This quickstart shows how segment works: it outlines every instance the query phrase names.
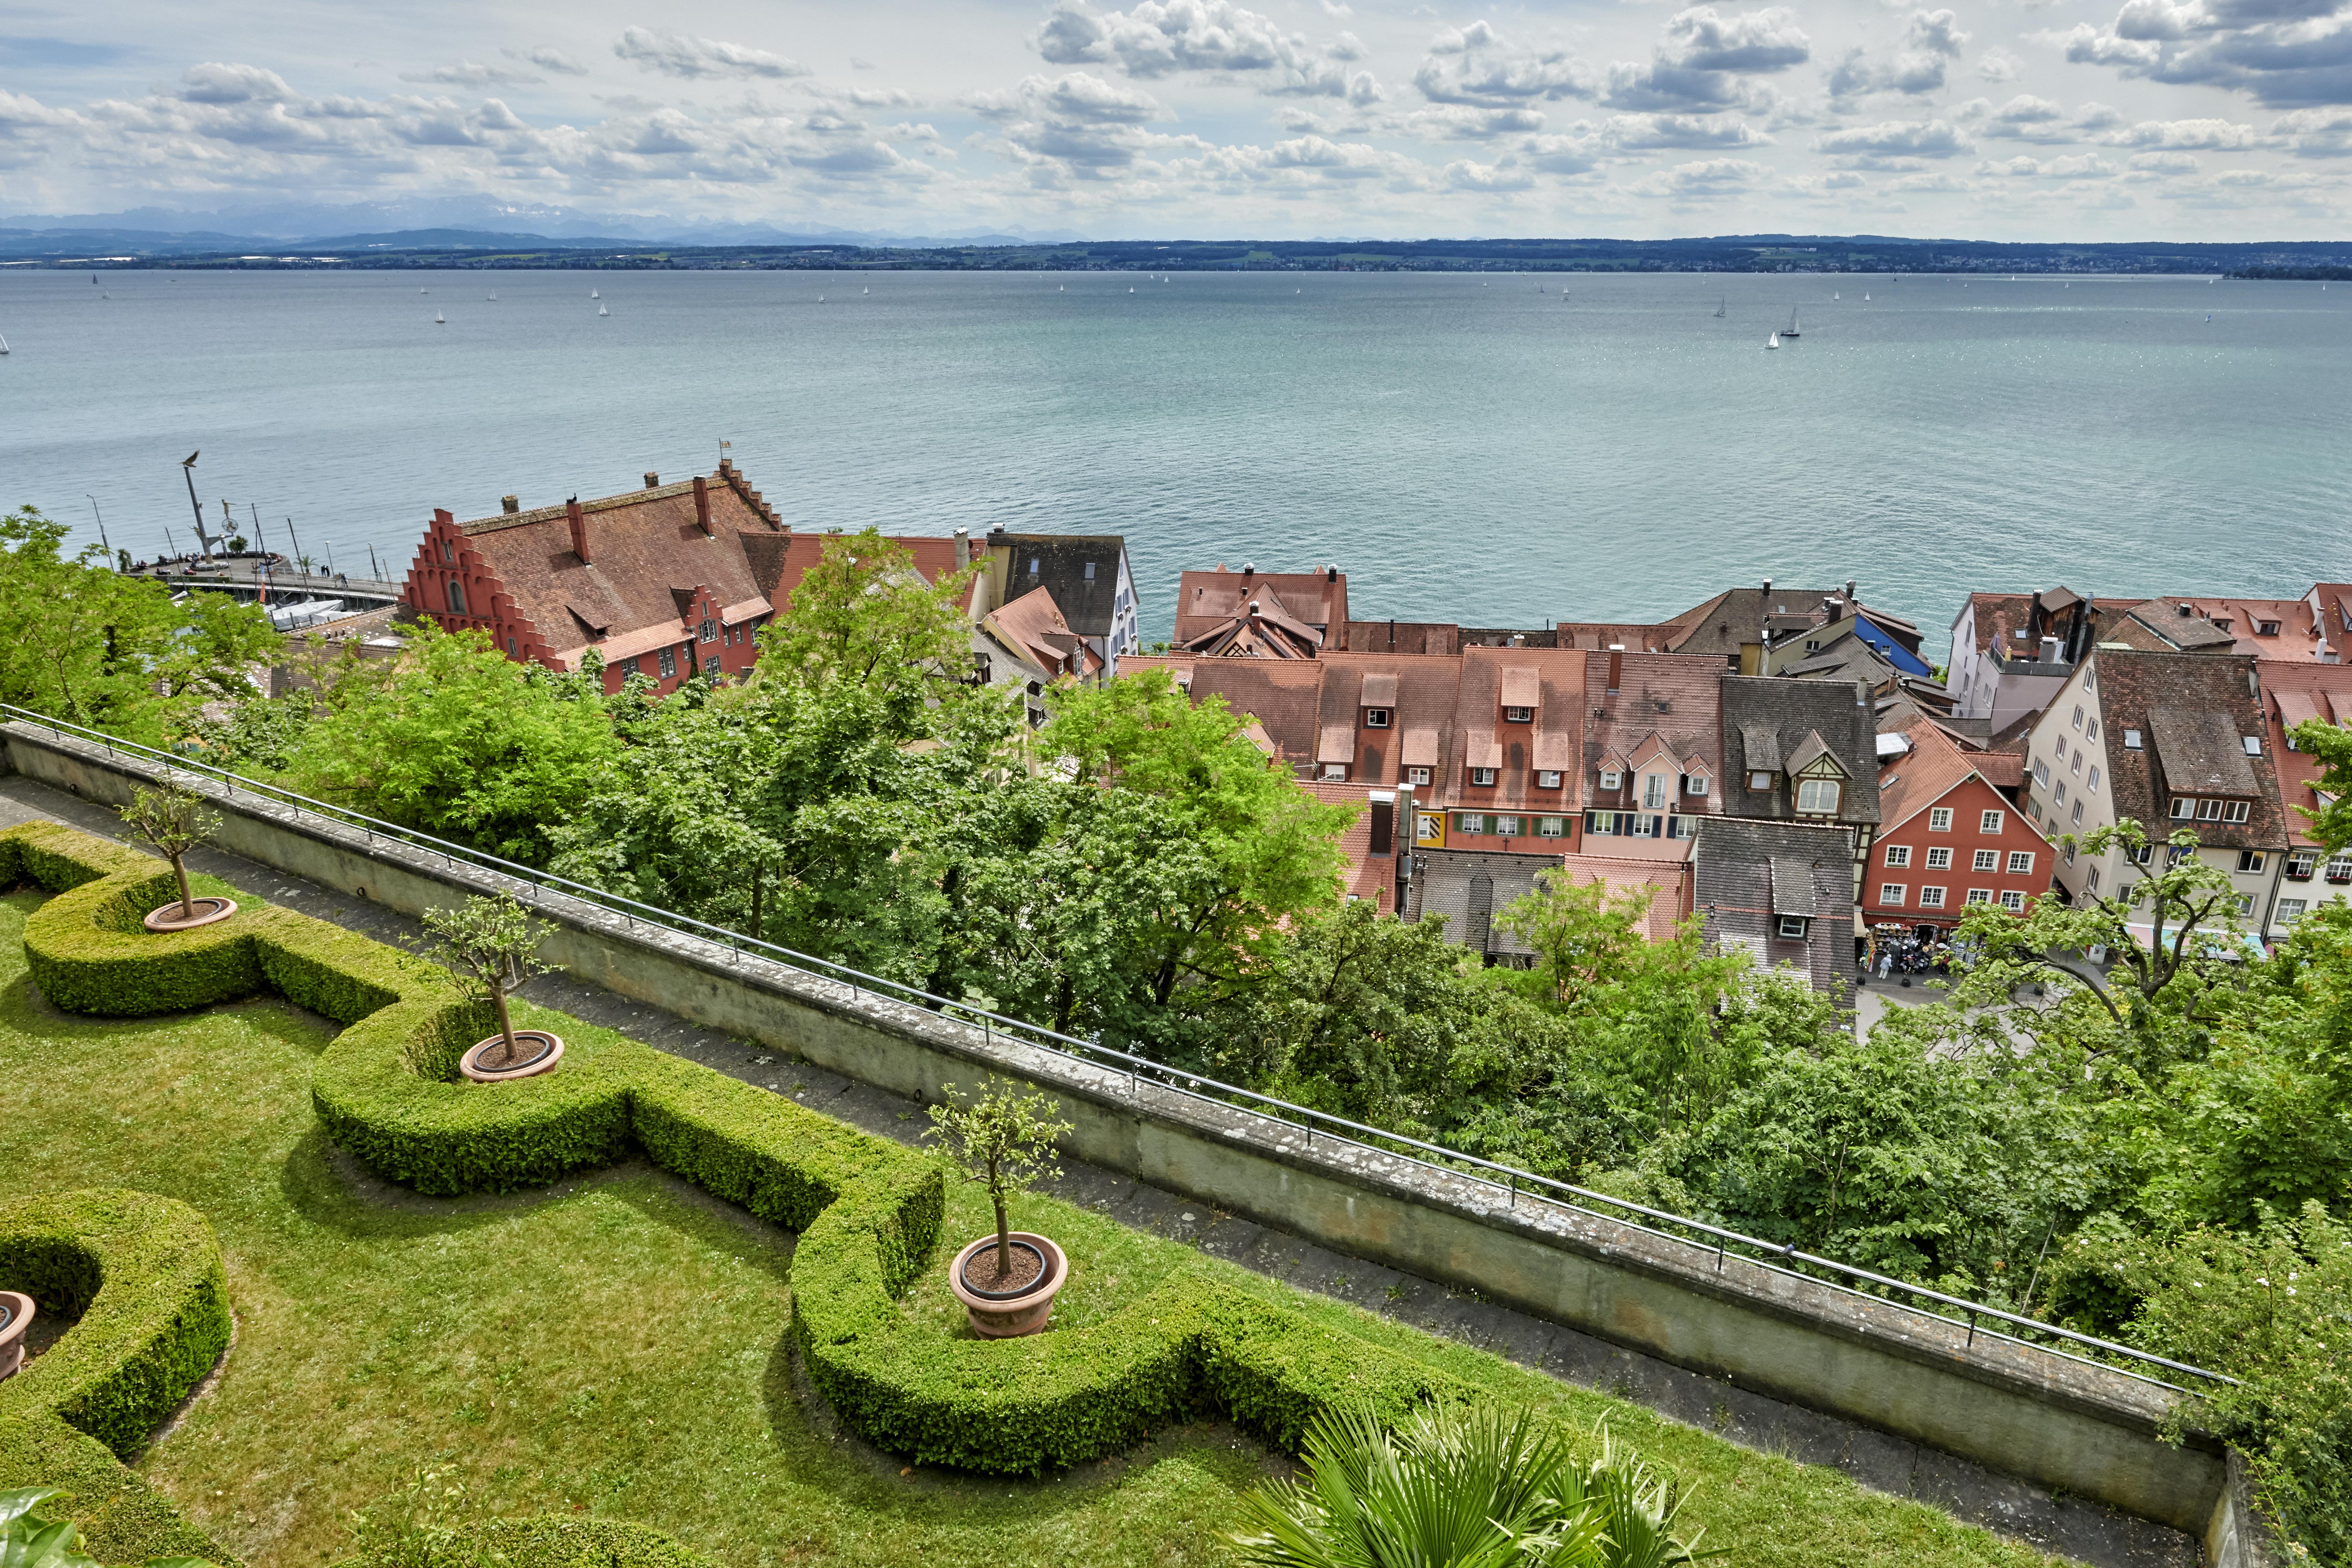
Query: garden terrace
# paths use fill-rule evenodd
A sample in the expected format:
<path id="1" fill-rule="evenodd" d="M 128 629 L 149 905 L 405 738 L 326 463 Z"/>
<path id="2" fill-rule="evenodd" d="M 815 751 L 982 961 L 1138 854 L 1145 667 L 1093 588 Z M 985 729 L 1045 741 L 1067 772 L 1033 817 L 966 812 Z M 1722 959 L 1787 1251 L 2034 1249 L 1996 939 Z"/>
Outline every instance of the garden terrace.
<path id="1" fill-rule="evenodd" d="M 593 1505 L 597 1511 L 635 1515 L 677 1533 L 698 1549 L 714 1549 L 688 1526 L 695 1521 L 633 1506 L 612 1499 L 709 1495 L 723 1514 L 748 1481 L 738 1483 L 737 1474 L 772 1461 L 764 1457 L 782 1440 L 777 1436 L 787 1425 L 822 1435 L 800 1413 L 807 1406 L 805 1392 L 795 1385 L 793 1360 L 782 1344 L 783 1292 L 774 1285 L 783 1243 L 780 1233 L 759 1231 L 768 1241 L 768 1279 L 751 1290 L 767 1315 L 765 1396 L 760 1402 L 772 1429 L 769 1437 L 723 1454 L 702 1452 L 684 1470 L 670 1457 L 651 1452 L 675 1441 L 707 1450 L 693 1401 L 708 1397 L 708 1387 L 726 1384 L 729 1368 L 698 1362 L 686 1383 L 702 1390 L 664 1410 L 658 1377 L 638 1387 L 636 1367 L 662 1363 L 656 1345 L 671 1336 L 647 1333 L 643 1345 L 626 1332 L 612 1333 L 609 1324 L 644 1328 L 667 1321 L 661 1287 L 672 1271 L 710 1286 L 712 1269 L 724 1278 L 725 1268 L 677 1256 L 676 1247 L 669 1258 L 653 1259 L 661 1249 L 635 1237 L 662 1278 L 641 1278 L 630 1266 L 630 1246 L 614 1249 L 614 1273 L 629 1275 L 626 1280 L 604 1278 L 602 1268 L 608 1258 L 598 1238 L 607 1228 L 617 1235 L 634 1227 L 602 1217 L 582 1232 L 580 1213 L 607 1202 L 615 1190 L 629 1188 L 625 1204 L 641 1215 L 663 1210 L 663 1225 L 711 1241 L 709 1228 L 688 1225 L 670 1211 L 678 1206 L 727 1227 L 741 1227 L 748 1223 L 689 1189 L 642 1167 L 623 1167 L 556 1184 L 519 1205 L 514 1199 L 467 1199 L 438 1205 L 387 1189 L 379 1189 L 331 1153 L 309 1118 L 305 1096 L 310 1051 L 324 1049 L 330 1058 L 352 1048 L 353 1029 L 328 1047 L 327 1031 L 317 1020 L 294 1020 L 300 1027 L 278 1027 L 272 1037 L 291 1056 L 283 1065 L 278 1098 L 283 1104 L 267 1105 L 271 1097 L 260 1086 L 265 1074 L 245 1058 L 269 1054 L 257 1041 L 216 1042 L 213 1055 L 184 1039 L 218 1019 L 295 1016 L 271 1002 L 229 1002 L 223 1010 L 166 1024 L 91 1025 L 47 1017 L 53 1027 L 24 1029 L 24 1021 L 41 1023 L 40 1004 L 19 984 L 9 994 L 12 1008 L 20 999 L 32 1010 L 25 1020 L 10 1017 L 10 1028 L 26 1037 L 22 1042 L 12 1032 L 4 1049 L 23 1055 L 8 1064 L 18 1086 L 47 1079 L 72 1053 L 59 1053 L 60 1040 L 78 1030 L 112 1032 L 85 1067 L 98 1080 L 85 1085 L 56 1084 L 40 1097 L 89 1110 L 88 1124 L 52 1133 L 33 1149 L 11 1149 L 19 1161 L 29 1161 L 37 1186 L 63 1186 L 98 1181 L 120 1182 L 128 1178 L 111 1164 L 125 1162 L 141 1173 L 141 1184 L 169 1191 L 173 1184 L 142 1173 L 172 1176 L 175 1182 L 199 1172 L 214 1182 L 235 1182 L 229 1168 L 240 1163 L 224 1158 L 210 1144 L 220 1140 L 194 1136 L 215 1121 L 226 1133 L 238 1120 L 276 1117 L 283 1145 L 242 1171 L 247 1184 L 261 1183 L 290 1214 L 268 1212 L 274 1207 L 269 1194 L 242 1194 L 243 1205 L 268 1237 L 293 1254 L 305 1254 L 320 1227 L 338 1232 L 331 1248 L 358 1276 L 332 1280 L 335 1289 L 306 1297 L 299 1291 L 285 1292 L 293 1300 L 309 1301 L 309 1316 L 334 1320 L 345 1305 L 375 1315 L 369 1321 L 401 1353 L 392 1353 L 364 1334 L 344 1344 L 332 1365 L 347 1381 L 362 1381 L 352 1371 L 366 1364 L 387 1380 L 382 1386 L 396 1390 L 404 1419 L 425 1420 L 444 1405 L 459 1414 L 456 1426 L 398 1435 L 383 1446 L 396 1458 L 420 1464 L 469 1448 L 465 1434 L 472 1428 L 486 1427 L 501 1405 L 528 1417 L 512 1439 L 530 1460 L 494 1468 L 490 1479 L 511 1469 L 507 1477 L 531 1494 L 513 1500 L 487 1498 L 489 1512 L 526 1511 L 554 1502 Z M 1860 1493 L 1837 1478 L 1738 1449 L 1621 1406 L 1615 1422 L 1619 1433 L 1694 1478 L 1714 1476 L 1706 1490 L 1711 1495 L 1726 1489 L 1731 1496 L 1700 1509 L 1701 1521 L 1716 1525 L 1710 1541 L 1738 1541 L 1744 1555 L 1759 1561 L 1873 1561 L 1884 1552 L 1899 1552 L 1905 1560 L 2000 1561 L 2014 1550 L 1954 1526 L 1933 1512 Z M 1383 1386 L 1398 1389 L 1482 1389 L 1520 1398 L 1570 1418 L 1589 1418 L 1612 1404 L 1460 1348 L 1446 1346 L 1327 1301 L 1317 1301 L 1234 1270 L 1213 1271 L 1210 1294 L 1240 1304 L 1237 1317 L 1247 1329 L 1237 1341 L 1276 1344 L 1294 1338 L 1299 1326 L 1349 1365 L 1366 1369 Z M 1107 1260 L 1091 1307 L 1081 1294 L 1087 1288 L 1084 1279 L 1066 1296 L 1062 1331 L 1074 1341 L 1149 1299 L 1166 1300 L 1201 1268 L 1194 1248 L 1154 1242 L 1084 1212 L 1055 1207 L 1051 1198 L 1031 1200 L 1038 1208 L 1020 1222 L 1075 1241 L 1074 1257 Z M 739 1113 L 753 1121 L 788 1128 L 804 1144 L 826 1144 L 837 1152 L 863 1148 L 863 1156 L 898 1169 L 904 1158 L 887 1156 L 887 1146 L 868 1138 L 862 1146 L 846 1128 L 825 1131 L 796 1120 L 781 1108 L 760 1109 L 732 1092 L 741 1084 L 718 1089 L 718 1075 L 708 1075 L 713 1082 L 681 1077 L 685 1065 L 674 1058 L 656 1058 L 641 1045 L 572 1020 L 540 1016 L 579 1042 L 583 1063 L 618 1075 L 625 1068 L 671 1086 L 654 1095 L 673 1111 L 695 1100 L 710 1100 L 729 1114 L 698 1116 L 708 1132 L 709 1125 Z M 620 1436 L 647 1474 L 660 1474 L 655 1493 L 636 1493 L 622 1484 L 576 1497 L 578 1469 L 568 1450 L 560 1453 L 549 1435 L 561 1429 L 536 1394 L 520 1389 L 545 1374 L 576 1396 L 583 1388 L 625 1406 L 636 1420 L 619 1420 Z M 341 1433 L 360 1428 L 360 1418 L 344 1415 L 354 1396 L 348 1386 L 331 1390 L 342 1397 L 340 1404 L 279 1394 L 269 1406 L 275 1447 L 238 1450 L 217 1474 L 220 1477 L 277 1477 L 279 1485 L 262 1489 L 275 1496 L 290 1485 L 333 1499 L 331 1520 L 357 1499 L 327 1486 L 302 1468 L 315 1458 L 294 1417 L 305 1415 L 318 1423 L 318 1430 Z M 1171 1524 L 1155 1536 L 1114 1504 L 1098 1520 L 1102 1534 L 1074 1550 L 1066 1541 L 1043 1560 L 1120 1561 L 1139 1541 L 1153 1561 L 1181 1561 L 1189 1551 L 1218 1552 L 1205 1537 L 1194 1540 Z M 488 1230 L 484 1247 L 461 1251 L 457 1266 L 440 1273 L 411 1274 L 419 1259 L 363 1257 L 375 1232 L 368 1221 L 381 1218 L 385 1237 L 404 1237 L 410 1243 L 430 1236 L 436 1242 L 427 1252 L 450 1250 L 448 1237 Z M 516 1325 L 571 1319 L 570 1330 L 553 1333 L 566 1358 L 578 1358 L 590 1378 L 585 1383 L 553 1367 L 512 1365 Z M 234 1296 L 239 1257 L 249 1257 L 275 1276 L 274 1264 L 310 1273 L 315 1285 L 335 1271 L 316 1257 L 279 1257 L 268 1246 L 247 1241 L 245 1251 L 220 1212 L 220 1206 L 194 1196 L 196 1205 L 214 1217 L 232 1258 L 231 1277 Z M 925 1317 L 928 1310 L 936 1317 L 944 1311 L 945 1291 L 919 1282 L 900 1311 L 905 1322 L 888 1324 L 888 1333 L 913 1346 L 919 1359 L 938 1350 L 922 1340 L 925 1329 L 937 1335 L 940 1325 Z M 1808 1539 L 1782 1521 L 1763 1521 L 1752 1511 L 1776 1492 L 1783 1499 L 1777 1506 L 1818 1519 L 1854 1512 L 1855 1533 L 1834 1545 L 1822 1545 L 1822 1525 Z M 1283 1408 L 1285 1395 L 1242 1405 L 1253 1427 L 1281 1439 L 1296 1432 L 1297 1415 Z M 933 1238 L 955 1237 L 983 1228 L 961 1188 L 947 1195 L 952 1207 L 943 1229 L 935 1226 Z M 1293 1374 L 1303 1363 L 1260 1360 L 1246 1369 L 1262 1391 L 1297 1387 Z M 183 1440 L 202 1429 L 208 1411 L 218 1407 L 201 1402 L 180 1434 L 149 1462 L 166 1470 L 185 1447 Z M 460 1184 L 482 1176 L 482 1170 L 411 1163 L 405 1168 L 430 1184 Z M 790 1195 L 773 1203 L 751 1187 L 735 1188 L 756 1206 L 807 1224 L 806 1200 Z M 372 966 L 391 961 L 355 954 L 341 970 L 374 975 L 365 983 L 383 986 L 389 997 L 399 986 L 390 973 Z M 293 988 L 316 1003 L 331 1005 L 334 998 L 317 988 L 317 977 L 263 964 L 274 973 L 293 973 Z M 930 1478 L 938 1486 L 966 1489 L 965 1501 L 982 1510 L 995 1493 L 979 1483 Z M 679 1140 L 656 1130 L 650 1142 L 661 1160 L 674 1166 L 693 1165 L 678 1156 Z M 377 1023 L 377 1016 L 430 1003 L 429 996 L 382 1001 L 358 1016 Z M 283 948 L 283 955 L 341 949 L 314 931 Z M 626 1144 L 593 1127 L 584 1148 L 597 1160 Z M 1004 1457 L 952 1448 L 959 1439 L 950 1433 L 940 1450 L 985 1468 Z M 704 1352 L 719 1342 L 731 1342 L 726 1333 L 703 1332 L 705 1326 L 696 1322 L 687 1350 Z M 217 1071 L 218 1049 L 235 1050 L 245 1075 L 231 1084 Z M 828 1447 L 862 1458 L 870 1480 L 887 1466 L 852 1441 Z M 407 1363 L 413 1358 L 443 1381 L 439 1389 L 413 1386 Z M 213 1399 L 226 1406 L 231 1384 L 238 1380 L 243 1344 Z M 803 1344 L 815 1284 L 803 1279 L 797 1309 L 802 1314 Z M 382 1491 L 399 1479 L 366 1464 L 354 1466 L 354 1476 L 374 1479 Z M 1044 1485 L 1047 1496 L 1076 1497 L 1071 1472 Z M 747 1244 L 722 1229 L 714 1245 L 722 1249 L 732 1245 L 740 1266 Z M 332 1073 L 320 1074 L 322 1104 L 335 1116 Z M 751 1550 L 766 1539 L 756 1531 L 732 1538 L 733 1550 Z M 533 1233 L 542 1221 L 568 1216 L 572 1228 Z M 492 1170 L 493 1185 L 530 1173 L 502 1166 Z M 338 1443 L 336 1468 L 352 1466 L 358 1453 Z M 549 1477 L 563 1478 L 565 1491 L 551 1499 L 544 1490 Z M 937 1270 L 910 1265 L 904 1271 L 919 1281 L 930 1279 Z M 615 1423 L 609 1407 L 605 1419 L 592 1423 L 600 1440 Z M 1127 1474 L 1132 1452 L 1114 1456 L 1112 1469 Z M 484 1387 L 481 1369 L 506 1364 L 507 1377 L 489 1373 L 491 1386 Z M 933 1438 L 918 1436 L 897 1446 L 921 1450 Z M 871 1406 L 847 1413 L 874 1429 Z M 820 1384 L 827 1377 L 822 1353 L 800 1366 L 816 1365 Z M 250 1489 L 244 1482 L 215 1489 L 217 1496 Z M 1205 1518 L 1223 1517 L 1213 1500 L 1202 1505 Z M 1142 1439 L 1141 1428 L 1123 1435 L 1120 1447 Z M 1034 1489 L 1016 1483 L 1013 1494 L 1033 1498 Z M 171 1058 L 166 1070 L 156 1070 L 156 1051 Z M 1262 1325 L 1277 1321 L 1283 1326 L 1269 1340 Z M 236 1448 L 236 1435 L 220 1428 L 227 1448 Z M 272 1555 L 254 1544 L 243 1548 L 257 1558 Z M 258 879 L 257 887 L 282 886 L 282 879 Z M 148 1061 L 140 1064 L 138 1043 L 150 1047 Z M 867 1527 L 846 1522 L 850 1539 Z M 1240 1435 L 1225 1432 L 1220 1441 L 1242 1443 Z M 738 1062 L 757 1065 L 748 1051 L 738 1054 Z M 1227 1447 L 1224 1453 L 1249 1456 L 1248 1447 Z M 685 1304 L 691 1322 L 699 1299 Z M 727 1475 L 725 1487 L 714 1487 L 710 1477 Z M 856 1405 L 855 1380 L 838 1386 L 850 1392 Z M 1163 1436 L 1168 1428 L 1158 1423 L 1143 1424 Z M 1729 1405 L 1720 1414 L 1718 1425 L 1731 1418 Z M 572 1417 L 600 1407 L 593 1401 Z M 601 1472 L 611 1479 L 609 1455 Z M 578 1079 L 594 1079 L 595 1070 L 582 1072 Z M 380 1464 L 383 1455 L 371 1452 L 370 1462 Z M 252 1396 L 268 1399 L 265 1385 Z M 196 1488 L 189 1495 L 202 1499 L 205 1489 Z M 1303 1380 L 1306 1387 L 1318 1384 L 1318 1376 Z M 1034 1454 L 1015 1455 L 1017 1460 L 1034 1460 Z M 905 1438 L 884 1431 L 886 1441 Z M 1244 1353 L 1231 1364 L 1252 1362 Z M 183 1146 L 193 1142 L 198 1147 L 189 1153 Z M 52 1169 L 62 1164 L 93 1169 Z M 431 1223 L 418 1223 L 416 1215 L 431 1216 Z M 465 1348 L 444 1354 L 454 1342 Z M 575 1094 L 583 1104 L 593 1095 Z M 166 1114 L 176 1103 L 182 1114 Z"/>

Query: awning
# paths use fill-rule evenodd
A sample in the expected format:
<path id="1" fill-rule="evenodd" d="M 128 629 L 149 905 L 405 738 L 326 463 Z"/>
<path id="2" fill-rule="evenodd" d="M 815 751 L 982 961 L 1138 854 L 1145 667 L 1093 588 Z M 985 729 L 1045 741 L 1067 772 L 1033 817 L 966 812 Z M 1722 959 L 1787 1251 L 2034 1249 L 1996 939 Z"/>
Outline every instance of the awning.
<path id="1" fill-rule="evenodd" d="M 1537 708 L 1540 701 L 1540 679 L 1538 670 L 1532 667 L 1505 668 L 1502 673 L 1500 703 L 1507 708 Z"/>
<path id="2" fill-rule="evenodd" d="M 1370 673 L 1363 677 L 1360 700 L 1360 706 L 1392 708 L 1396 703 L 1398 679 L 1393 673 Z"/>

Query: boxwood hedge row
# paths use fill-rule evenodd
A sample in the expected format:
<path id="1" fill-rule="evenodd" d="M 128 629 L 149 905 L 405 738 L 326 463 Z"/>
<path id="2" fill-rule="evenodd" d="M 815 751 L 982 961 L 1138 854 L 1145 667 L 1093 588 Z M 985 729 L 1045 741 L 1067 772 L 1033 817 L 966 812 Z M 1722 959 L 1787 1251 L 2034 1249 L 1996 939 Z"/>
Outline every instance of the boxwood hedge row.
<path id="1" fill-rule="evenodd" d="M 32 1296 L 43 1312 L 80 1320 L 47 1351 L 0 1385 L 0 1490 L 38 1484 L 61 1488 L 95 1554 L 111 1562 L 181 1554 L 232 1562 L 117 1461 L 133 1456 L 221 1357 L 232 1331 L 221 1251 L 199 1212 L 171 1198 L 115 1189 L 43 1194 L 0 1205 L 0 1284 Z"/>
<path id="2" fill-rule="evenodd" d="M 156 967 L 89 1010 L 158 1009 L 216 999 L 225 976 L 239 972 L 349 1026 L 318 1061 L 313 1102 L 331 1139 L 383 1174 L 426 1194 L 446 1194 L 535 1185 L 640 1147 L 655 1163 L 802 1236 L 793 1268 L 793 1331 L 813 1382 L 852 1429 L 895 1454 L 982 1472 L 1024 1473 L 1089 1460 L 1131 1447 L 1156 1426 L 1193 1410 L 1215 1409 L 1293 1451 L 1314 1412 L 1337 1401 L 1367 1401 L 1387 1411 L 1467 1392 L 1433 1368 L 1280 1310 L 1234 1299 L 1195 1273 L 1181 1273 L 1134 1305 L 1091 1327 L 1003 1342 L 948 1338 L 913 1323 L 898 1300 L 937 1247 L 945 1204 L 940 1163 L 710 1069 L 633 1043 L 574 1047 L 554 1072 L 490 1087 L 454 1081 L 456 1051 L 490 1028 L 440 972 L 416 959 L 293 912 L 262 906 L 222 924 L 202 947 L 122 929 L 122 913 L 146 896 L 152 861 L 125 865 L 117 847 L 61 828 L 29 832 L 20 865 L 37 878 L 56 862 L 104 872 L 46 904 L 26 921 L 26 949 L 45 954 L 34 972 L 68 973 L 84 984 L 121 979 L 152 942 Z"/>

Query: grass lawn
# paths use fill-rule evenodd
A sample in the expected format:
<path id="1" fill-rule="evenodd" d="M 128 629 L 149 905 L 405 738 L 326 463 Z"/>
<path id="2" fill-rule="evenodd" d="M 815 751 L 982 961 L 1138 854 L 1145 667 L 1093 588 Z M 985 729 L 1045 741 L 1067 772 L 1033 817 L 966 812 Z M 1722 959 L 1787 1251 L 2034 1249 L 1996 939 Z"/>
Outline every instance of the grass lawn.
<path id="1" fill-rule="evenodd" d="M 991 1481 L 902 1467 L 833 1427 L 796 1389 L 787 1353 L 791 1238 L 638 1163 L 509 1198 L 425 1201 L 357 1174 L 323 1141 L 308 1100 L 311 1063 L 332 1026 L 271 1000 L 119 1023 L 68 1017 L 49 1009 L 26 980 L 20 930 L 35 895 L 0 898 L 0 1159 L 12 1193 L 120 1184 L 177 1196 L 210 1217 L 226 1252 L 238 1333 L 225 1373 L 139 1468 L 196 1523 L 259 1568 L 327 1563 L 349 1554 L 348 1516 L 434 1466 L 468 1486 L 467 1510 L 485 1517 L 578 1512 L 644 1521 L 731 1568 L 777 1563 L 1059 1565 L 1223 1563 L 1238 1493 L 1284 1462 L 1219 1423 L 1171 1431 L 1134 1455 L 1039 1481 Z M 1453 1371 L 1586 1428 L 1606 1415 L 1614 1432 L 1700 1488 L 1689 1516 L 1743 1568 L 1801 1564 L 2021 1565 L 2051 1561 L 1932 1510 L 1864 1492 L 1836 1473 L 1746 1452 L 1714 1436 L 1232 1268 L 1232 1288 L 1300 1306 L 1372 1340 L 1414 1347 Z M 1015 1219 L 1062 1240 L 1075 1262 L 1056 1322 L 1083 1325 L 1148 1289 L 1194 1253 L 1059 1201 L 1028 1197 Z M 910 1293 L 907 1310 L 948 1333 L 961 1319 L 938 1270 Z M 984 1193 L 956 1184 L 943 1248 L 989 1228 Z M 528 1019 L 589 1046 L 611 1035 L 562 1016 L 525 1008 Z"/>

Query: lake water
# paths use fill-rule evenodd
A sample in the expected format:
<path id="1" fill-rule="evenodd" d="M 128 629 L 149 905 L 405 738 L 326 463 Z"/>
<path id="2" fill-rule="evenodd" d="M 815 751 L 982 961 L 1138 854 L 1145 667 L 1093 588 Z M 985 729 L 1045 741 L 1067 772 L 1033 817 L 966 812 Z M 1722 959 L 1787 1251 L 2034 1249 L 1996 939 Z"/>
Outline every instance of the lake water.
<path id="1" fill-rule="evenodd" d="M 2352 289 L 2302 283 L 1834 277 L 1092 274 L 499 273 L 65 274 L 5 268 L 0 285 L 0 507 L 31 502 L 94 537 L 92 494 L 114 542 L 143 556 L 191 542 L 180 458 L 201 447 L 196 486 L 215 523 L 222 497 L 282 551 L 289 515 L 307 550 L 357 575 L 371 547 L 398 575 L 434 506 L 476 518 L 511 490 L 530 507 L 712 468 L 719 440 L 794 526 L 942 534 L 953 528 L 1124 532 L 1139 576 L 1148 637 L 1167 635 L 1177 573 L 1192 565 L 1343 566 L 1355 615 L 1517 626 L 1667 615 L 1736 582 L 1861 583 L 1864 600 L 1919 620 L 1935 648 L 1969 589 L 2289 594 L 2352 571 Z M 1796 310 L 1803 333 L 1776 353 L 1763 343 Z"/>

